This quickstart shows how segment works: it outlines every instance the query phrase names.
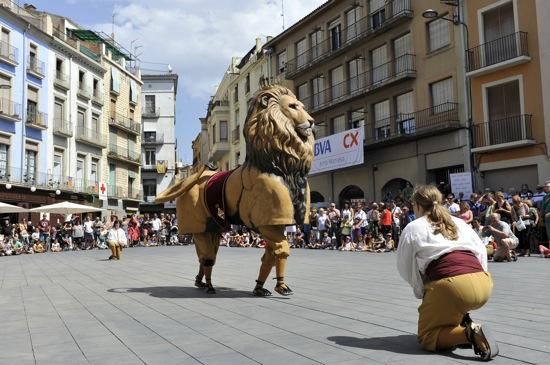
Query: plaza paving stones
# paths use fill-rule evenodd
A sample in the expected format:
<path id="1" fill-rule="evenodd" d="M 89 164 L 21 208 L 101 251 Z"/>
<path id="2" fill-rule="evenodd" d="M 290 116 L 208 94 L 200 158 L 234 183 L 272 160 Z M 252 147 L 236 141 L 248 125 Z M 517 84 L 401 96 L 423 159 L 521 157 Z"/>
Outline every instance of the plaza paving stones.
<path id="1" fill-rule="evenodd" d="M 377 254 L 309 250 L 292 250 L 286 279 L 296 294 L 291 297 L 256 298 L 250 295 L 256 277 L 262 251 L 257 249 L 221 248 L 213 278 L 219 294 L 209 295 L 193 287 L 197 266 L 194 247 L 135 248 L 124 250 L 122 261 L 107 261 L 108 251 L 65 252 L 0 258 L 0 305 L 2 316 L 0 327 L 0 364 L 254 364 L 339 364 L 344 365 L 367 364 L 467 364 L 479 362 L 471 350 L 459 350 L 444 355 L 424 352 L 419 347 L 415 337 L 418 303 L 409 287 L 399 278 L 395 268 L 395 253 Z M 548 284 L 550 260 L 530 256 L 515 263 L 489 263 L 495 283 L 494 295 L 487 306 L 473 314 L 474 319 L 491 325 L 500 347 L 501 355 L 491 364 L 550 364 L 550 290 Z M 266 285 L 270 290 L 275 282 L 270 280 Z"/>

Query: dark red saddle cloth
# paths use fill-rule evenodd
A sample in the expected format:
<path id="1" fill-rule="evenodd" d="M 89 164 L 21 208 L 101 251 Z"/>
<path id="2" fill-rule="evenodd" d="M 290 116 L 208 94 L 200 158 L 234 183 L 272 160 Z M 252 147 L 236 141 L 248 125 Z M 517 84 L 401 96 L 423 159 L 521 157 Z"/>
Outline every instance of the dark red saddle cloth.
<path id="1" fill-rule="evenodd" d="M 222 171 L 211 176 L 206 183 L 206 186 L 204 190 L 204 200 L 209 213 L 215 222 L 220 227 L 222 231 L 230 230 L 231 226 L 229 218 L 225 212 L 225 183 L 233 171 Z"/>

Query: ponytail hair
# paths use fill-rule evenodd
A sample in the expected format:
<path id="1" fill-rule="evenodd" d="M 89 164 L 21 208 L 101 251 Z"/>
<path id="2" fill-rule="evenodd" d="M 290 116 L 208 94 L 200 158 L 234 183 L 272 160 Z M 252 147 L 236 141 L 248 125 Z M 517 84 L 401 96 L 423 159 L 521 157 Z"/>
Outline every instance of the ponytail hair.
<path id="1" fill-rule="evenodd" d="M 434 234 L 441 234 L 446 238 L 450 240 L 458 240 L 458 228 L 453 221 L 451 216 L 447 209 L 442 204 L 442 195 L 436 187 L 431 185 L 421 185 L 416 187 L 412 197 L 413 202 L 422 208 L 426 212 L 426 216 L 434 229 Z"/>

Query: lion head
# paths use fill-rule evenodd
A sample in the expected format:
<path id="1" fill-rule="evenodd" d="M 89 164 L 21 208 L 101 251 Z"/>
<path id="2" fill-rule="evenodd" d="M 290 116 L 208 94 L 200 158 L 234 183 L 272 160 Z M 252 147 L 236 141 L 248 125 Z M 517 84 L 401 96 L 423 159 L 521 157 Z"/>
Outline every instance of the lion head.
<path id="1" fill-rule="evenodd" d="M 249 108 L 243 131 L 246 142 L 247 162 L 264 172 L 273 173 L 281 176 L 298 174 L 304 176 L 308 174 L 314 157 L 313 149 L 314 141 L 313 131 L 314 125 L 314 120 L 305 110 L 303 105 L 289 89 L 279 85 L 270 85 L 261 89 L 252 101 Z"/>

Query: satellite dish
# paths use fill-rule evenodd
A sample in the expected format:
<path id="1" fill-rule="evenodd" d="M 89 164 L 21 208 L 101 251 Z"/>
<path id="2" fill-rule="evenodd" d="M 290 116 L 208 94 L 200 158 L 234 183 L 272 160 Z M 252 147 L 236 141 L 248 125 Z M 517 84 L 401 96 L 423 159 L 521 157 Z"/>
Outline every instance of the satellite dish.
<path id="1" fill-rule="evenodd" d="M 168 72 L 171 73 L 172 73 L 172 68 L 170 64 L 168 64 L 167 69 L 168 67 Z"/>

